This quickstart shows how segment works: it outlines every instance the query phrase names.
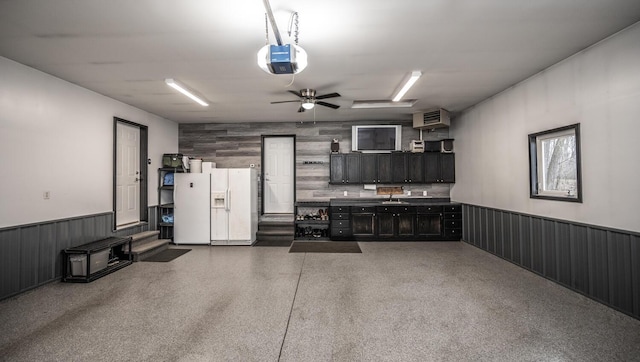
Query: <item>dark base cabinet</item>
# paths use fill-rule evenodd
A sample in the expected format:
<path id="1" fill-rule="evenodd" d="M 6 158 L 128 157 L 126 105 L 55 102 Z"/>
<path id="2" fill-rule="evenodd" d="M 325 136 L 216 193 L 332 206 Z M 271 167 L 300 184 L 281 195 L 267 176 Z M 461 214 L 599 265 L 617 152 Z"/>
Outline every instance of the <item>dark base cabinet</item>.
<path id="1" fill-rule="evenodd" d="M 377 209 L 377 232 L 377 236 L 381 239 L 413 239 L 415 236 L 415 229 L 416 219 L 415 206 L 378 206 Z"/>
<path id="2" fill-rule="evenodd" d="M 340 200 L 340 205 L 333 204 L 330 208 L 331 220 L 331 240 L 380 241 L 460 241 L 462 234 L 462 210 L 461 205 L 449 203 L 445 204 L 421 205 L 381 205 L 379 200 L 377 206 L 368 205 L 364 206 L 357 205 L 358 201 L 354 200 L 351 206 L 342 205 L 346 201 Z M 372 202 L 362 202 L 370 204 Z"/>
<path id="3" fill-rule="evenodd" d="M 462 205 L 447 205 L 443 207 L 444 209 L 443 220 L 444 230 L 444 237 L 451 238 L 457 240 L 461 240 L 462 234 Z"/>
<path id="4" fill-rule="evenodd" d="M 350 206 L 330 206 L 329 210 L 330 228 L 330 236 L 331 240 L 347 240 L 351 239 L 352 231 L 351 232 L 350 213 Z"/>
<path id="5" fill-rule="evenodd" d="M 375 237 L 376 233 L 375 226 L 375 207 L 354 207 L 349 208 L 351 209 L 351 227 L 352 231 L 351 236 L 366 239 Z"/>
<path id="6" fill-rule="evenodd" d="M 440 237 L 443 233 L 443 226 L 442 228 L 443 219 L 442 206 L 417 206 L 416 223 L 417 224 L 416 235 L 419 238 L 427 238 Z"/>

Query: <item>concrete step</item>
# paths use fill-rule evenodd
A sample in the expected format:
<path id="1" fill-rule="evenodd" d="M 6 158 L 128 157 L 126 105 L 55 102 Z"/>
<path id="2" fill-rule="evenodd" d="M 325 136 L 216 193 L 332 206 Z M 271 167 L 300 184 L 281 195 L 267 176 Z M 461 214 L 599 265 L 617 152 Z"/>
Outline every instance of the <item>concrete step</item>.
<path id="1" fill-rule="evenodd" d="M 260 223 L 265 222 L 292 222 L 296 219 L 295 218 L 294 214 L 264 214 L 260 216 L 259 221 Z"/>
<path id="2" fill-rule="evenodd" d="M 148 257 L 166 249 L 167 249 L 171 240 L 167 239 L 155 239 L 132 247 L 132 253 L 134 261 L 140 261 L 145 259 Z"/>
<path id="3" fill-rule="evenodd" d="M 293 231 L 295 226 L 293 222 L 285 222 L 270 221 L 266 222 L 260 222 L 258 225 L 258 230 L 265 230 L 263 231 L 270 230 L 289 230 Z"/>
<path id="4" fill-rule="evenodd" d="M 132 244 L 136 245 L 137 244 L 143 244 L 150 241 L 157 240 L 160 232 L 157 230 L 154 230 L 150 231 L 146 231 L 142 232 L 132 235 Z"/>
<path id="5" fill-rule="evenodd" d="M 258 232 L 256 238 L 256 242 L 275 241 L 293 241 L 294 237 L 294 233 L 289 233 L 285 234 L 281 233 L 263 232 Z"/>
<path id="6" fill-rule="evenodd" d="M 275 229 L 273 230 L 258 230 L 256 234 L 259 236 L 275 236 L 279 235 L 282 236 L 286 236 L 291 235 L 292 237 L 295 233 L 293 228 L 290 230 Z"/>
<path id="7" fill-rule="evenodd" d="M 158 239 L 159 231 L 155 230 L 150 231 L 146 231 L 131 235 L 132 239 L 132 249 L 136 250 L 138 246 L 153 242 Z M 128 253 L 128 245 L 125 245 L 123 250 Z"/>
<path id="8" fill-rule="evenodd" d="M 294 224 L 290 222 L 260 222 L 256 236 L 256 242 L 263 241 L 293 240 L 295 232 Z"/>

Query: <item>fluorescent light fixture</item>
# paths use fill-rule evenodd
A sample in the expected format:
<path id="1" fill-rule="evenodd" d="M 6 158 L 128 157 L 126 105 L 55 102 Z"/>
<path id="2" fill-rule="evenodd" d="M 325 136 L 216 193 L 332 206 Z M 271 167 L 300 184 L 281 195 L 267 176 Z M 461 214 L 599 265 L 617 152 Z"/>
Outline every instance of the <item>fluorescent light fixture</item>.
<path id="1" fill-rule="evenodd" d="M 413 71 L 410 77 L 404 85 L 391 101 L 396 102 L 398 102 L 407 92 L 421 76 L 423 74 L 419 71 Z"/>
<path id="2" fill-rule="evenodd" d="M 363 109 L 386 108 L 406 108 L 411 107 L 418 101 L 414 99 L 415 100 L 408 100 L 395 102 L 387 100 L 359 100 L 353 101 L 351 108 L 356 109 Z"/>
<path id="3" fill-rule="evenodd" d="M 166 80 L 165 78 L 165 83 L 191 99 L 199 104 L 203 106 L 208 106 L 209 104 L 199 97 L 192 93 L 192 92 L 182 85 L 178 83 L 173 79 L 171 78 L 167 78 Z"/>
<path id="4" fill-rule="evenodd" d="M 312 101 L 306 100 L 301 105 L 305 110 L 309 110 L 314 108 L 315 104 Z"/>

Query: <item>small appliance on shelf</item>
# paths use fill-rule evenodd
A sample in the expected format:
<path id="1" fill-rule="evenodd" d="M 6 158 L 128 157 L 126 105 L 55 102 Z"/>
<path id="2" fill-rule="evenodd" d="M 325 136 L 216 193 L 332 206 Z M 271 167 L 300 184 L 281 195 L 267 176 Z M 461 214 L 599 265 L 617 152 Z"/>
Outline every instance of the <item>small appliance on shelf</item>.
<path id="1" fill-rule="evenodd" d="M 333 139 L 331 145 L 331 151 L 332 153 L 336 153 L 339 152 L 339 143 L 338 139 Z"/>
<path id="2" fill-rule="evenodd" d="M 423 140 L 412 140 L 410 143 L 410 151 L 414 153 L 423 153 L 425 150 L 425 144 Z"/>

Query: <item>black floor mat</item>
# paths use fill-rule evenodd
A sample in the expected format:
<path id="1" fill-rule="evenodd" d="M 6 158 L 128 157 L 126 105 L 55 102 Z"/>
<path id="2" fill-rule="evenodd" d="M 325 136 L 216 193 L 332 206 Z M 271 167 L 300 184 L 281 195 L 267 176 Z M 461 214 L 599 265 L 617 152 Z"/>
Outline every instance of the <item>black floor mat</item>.
<path id="1" fill-rule="evenodd" d="M 171 261 L 180 256 L 192 250 L 193 249 L 166 249 L 145 259 L 140 261 L 149 262 L 167 262 Z"/>
<path id="2" fill-rule="evenodd" d="M 321 242 L 305 241 L 294 241 L 289 251 L 291 253 L 302 253 L 306 252 L 311 253 L 362 253 L 362 252 L 357 242 L 347 242 L 325 241 Z"/>

